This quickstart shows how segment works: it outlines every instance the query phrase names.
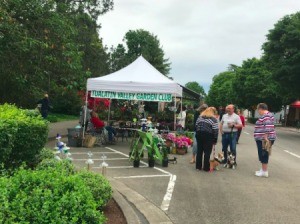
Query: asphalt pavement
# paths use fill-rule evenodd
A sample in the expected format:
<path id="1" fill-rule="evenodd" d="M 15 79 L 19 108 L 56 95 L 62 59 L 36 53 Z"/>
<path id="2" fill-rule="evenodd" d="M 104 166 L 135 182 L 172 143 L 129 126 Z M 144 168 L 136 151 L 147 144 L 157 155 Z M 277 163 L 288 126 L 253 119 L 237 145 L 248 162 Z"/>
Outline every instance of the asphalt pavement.
<path id="1" fill-rule="evenodd" d="M 249 125 L 244 129 L 237 150 L 237 158 L 238 166 L 236 170 L 222 168 L 218 171 L 211 173 L 196 171 L 194 164 L 189 164 L 191 152 L 184 156 L 176 155 L 178 159 L 178 164 L 170 164 L 166 169 L 156 165 L 154 169 L 147 167 L 147 163 L 143 163 L 140 168 L 132 168 L 132 164 L 128 160 L 129 146 L 128 142 L 119 142 L 115 145 L 90 149 L 82 148 L 71 148 L 72 156 L 76 165 L 81 168 L 86 167 L 87 152 L 92 150 L 94 162 L 91 171 L 101 172 L 100 165 L 102 161 L 101 157 L 105 154 L 108 165 L 107 176 L 121 182 L 148 200 L 166 213 L 173 222 L 179 224 L 185 223 L 196 224 L 216 223 L 259 224 L 294 224 L 299 223 L 300 217 L 300 133 L 289 131 L 283 128 L 277 128 L 278 138 L 275 143 L 269 165 L 269 178 L 261 178 L 254 176 L 254 172 L 261 167 L 258 161 L 256 147 L 253 137 L 253 126 Z M 221 150 L 220 141 L 217 146 L 217 150 Z M 49 142 L 49 147 L 55 143 Z"/>

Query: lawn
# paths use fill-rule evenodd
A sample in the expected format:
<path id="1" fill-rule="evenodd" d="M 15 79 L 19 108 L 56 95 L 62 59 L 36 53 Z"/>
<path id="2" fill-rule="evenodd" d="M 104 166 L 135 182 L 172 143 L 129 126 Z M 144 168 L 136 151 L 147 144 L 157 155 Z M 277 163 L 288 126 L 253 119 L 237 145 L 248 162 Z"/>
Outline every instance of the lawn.
<path id="1" fill-rule="evenodd" d="M 64 121 L 74 120 L 78 120 L 79 118 L 79 116 L 73 115 L 60 114 L 54 113 L 50 113 L 47 118 L 47 120 L 48 120 L 52 123 Z"/>

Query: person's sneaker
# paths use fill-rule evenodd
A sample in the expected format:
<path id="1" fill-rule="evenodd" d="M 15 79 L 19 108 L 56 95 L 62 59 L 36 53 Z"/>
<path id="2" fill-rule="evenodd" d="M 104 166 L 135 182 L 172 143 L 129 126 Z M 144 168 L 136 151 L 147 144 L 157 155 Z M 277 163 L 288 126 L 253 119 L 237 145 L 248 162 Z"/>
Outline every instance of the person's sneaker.
<path id="1" fill-rule="evenodd" d="M 260 170 L 262 171 L 258 171 L 254 174 L 258 177 L 266 177 L 267 179 L 268 175 L 268 171 L 264 171 Z"/>
<path id="2" fill-rule="evenodd" d="M 262 169 L 260 169 L 260 170 L 255 172 L 255 174 L 263 172 L 262 171 Z"/>

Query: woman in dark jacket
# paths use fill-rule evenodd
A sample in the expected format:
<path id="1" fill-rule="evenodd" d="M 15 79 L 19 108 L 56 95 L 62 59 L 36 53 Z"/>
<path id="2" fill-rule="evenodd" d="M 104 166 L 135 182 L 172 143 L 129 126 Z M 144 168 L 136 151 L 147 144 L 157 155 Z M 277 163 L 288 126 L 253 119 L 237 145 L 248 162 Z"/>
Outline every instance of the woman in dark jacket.
<path id="1" fill-rule="evenodd" d="M 198 148 L 198 150 L 196 158 L 196 168 L 197 170 L 201 170 L 208 171 L 210 170 L 210 165 L 209 161 L 213 146 L 217 143 L 219 129 L 218 128 L 218 122 L 216 118 L 215 119 L 216 113 L 217 113 L 215 108 L 211 107 L 209 107 L 203 112 L 201 114 L 196 123 L 196 136 Z M 204 155 L 204 163 L 202 167 L 202 163 L 203 153 Z"/>

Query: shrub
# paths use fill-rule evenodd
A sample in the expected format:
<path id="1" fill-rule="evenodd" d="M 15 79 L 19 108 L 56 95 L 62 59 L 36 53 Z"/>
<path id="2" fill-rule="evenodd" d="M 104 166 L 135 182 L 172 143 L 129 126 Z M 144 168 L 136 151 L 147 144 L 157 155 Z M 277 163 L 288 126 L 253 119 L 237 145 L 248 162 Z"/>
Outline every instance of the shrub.
<path id="1" fill-rule="evenodd" d="M 43 148 L 39 153 L 40 154 L 36 155 L 36 162 L 37 164 L 41 162 L 46 159 L 54 159 L 54 153 L 51 149 L 47 148 Z"/>
<path id="2" fill-rule="evenodd" d="M 70 175 L 75 174 L 75 166 L 68 160 L 64 160 L 48 159 L 44 159 L 37 165 L 36 169 L 39 170 L 47 170 L 48 172 L 57 171 L 57 170 L 63 174 L 66 175 Z"/>
<path id="3" fill-rule="evenodd" d="M 97 206 L 89 187 L 85 184 L 83 179 L 78 175 L 65 175 L 58 170 L 53 169 L 50 173 L 48 170 L 28 170 L 20 169 L 11 177 L 0 177 L 0 223 L 31 223 L 35 224 L 52 223 L 87 223 L 92 224 L 104 223 L 105 218 L 102 212 L 97 211 Z"/>
<path id="4" fill-rule="evenodd" d="M 24 162 L 28 165 L 32 166 L 35 165 L 36 156 L 43 148 L 47 140 L 48 134 L 48 122 L 43 119 L 40 115 L 34 111 L 20 109 L 13 105 L 5 104 L 0 106 L 0 130 L 5 129 L 6 132 L 0 131 L 0 158 L 0 162 L 5 164 L 7 168 L 8 167 L 14 167 L 18 166 Z"/>
<path id="5" fill-rule="evenodd" d="M 96 202 L 98 208 L 103 208 L 108 202 L 111 199 L 112 195 L 112 189 L 107 179 L 101 175 L 86 171 L 80 171 L 77 175 L 81 178 L 82 178 L 84 182 L 91 191 Z"/>

